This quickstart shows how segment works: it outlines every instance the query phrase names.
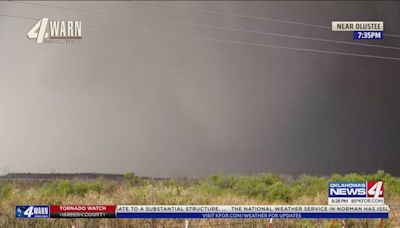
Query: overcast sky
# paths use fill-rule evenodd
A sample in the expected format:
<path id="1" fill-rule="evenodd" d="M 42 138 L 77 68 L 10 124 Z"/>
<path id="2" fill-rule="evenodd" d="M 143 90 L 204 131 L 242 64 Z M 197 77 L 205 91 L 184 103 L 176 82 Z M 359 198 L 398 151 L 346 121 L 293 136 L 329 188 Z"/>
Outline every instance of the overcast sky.
<path id="1" fill-rule="evenodd" d="M 400 35 L 400 2 L 336 2 L 320 1 L 272 2 L 268 1 L 178 2 L 40 2 L 54 6 L 108 12 L 112 15 L 0 1 L 0 14 L 40 19 L 47 16 L 50 20 L 82 20 L 82 40 L 76 44 L 37 44 L 25 36 L 36 20 L 0 16 L 0 169 L 6 168 L 11 172 L 96 172 L 122 173 L 129 171 L 148 176 L 199 176 L 218 171 L 237 174 L 265 172 L 328 174 L 334 172 L 371 172 L 381 169 L 400 176 L 400 61 L 299 51 L 246 45 L 165 35 L 171 33 L 189 36 L 282 46 L 382 56 L 400 57 L 400 50 L 340 44 L 261 35 L 148 19 L 157 18 L 240 29 L 353 42 L 351 32 L 332 32 L 327 29 L 239 17 L 231 14 L 273 18 L 282 20 L 330 26 L 332 21 L 371 20 L 384 20 L 386 33 Z M 400 47 L 400 37 L 386 37 L 382 41 L 353 41 L 361 43 Z M 225 12 L 230 15 L 213 14 L 185 9 L 181 7 Z M 151 31 L 155 33 L 137 31 L 132 29 Z"/>

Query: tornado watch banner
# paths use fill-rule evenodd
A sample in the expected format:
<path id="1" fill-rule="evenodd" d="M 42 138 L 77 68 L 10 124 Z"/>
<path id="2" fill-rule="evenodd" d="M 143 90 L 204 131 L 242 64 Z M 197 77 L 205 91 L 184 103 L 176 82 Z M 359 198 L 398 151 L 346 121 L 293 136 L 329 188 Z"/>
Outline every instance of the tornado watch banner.
<path id="1" fill-rule="evenodd" d="M 116 216 L 116 206 L 114 205 L 66 205 L 62 206 L 50 206 L 50 217 L 53 218 L 115 218 Z"/>

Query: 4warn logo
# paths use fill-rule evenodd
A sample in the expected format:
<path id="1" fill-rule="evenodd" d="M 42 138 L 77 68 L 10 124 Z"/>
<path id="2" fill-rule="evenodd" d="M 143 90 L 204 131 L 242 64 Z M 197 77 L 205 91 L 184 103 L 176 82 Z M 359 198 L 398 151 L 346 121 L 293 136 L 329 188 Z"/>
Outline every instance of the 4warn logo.
<path id="1" fill-rule="evenodd" d="M 41 18 L 27 33 L 27 37 L 30 39 L 36 39 L 36 43 L 42 43 L 46 40 L 74 40 L 82 38 L 82 25 L 81 21 L 77 20 L 74 21 L 70 20 L 50 20 L 47 18 Z"/>
<path id="2" fill-rule="evenodd" d="M 16 206 L 16 218 L 48 218 L 50 214 L 49 211 L 49 206 L 41 205 L 26 205 L 22 206 Z"/>

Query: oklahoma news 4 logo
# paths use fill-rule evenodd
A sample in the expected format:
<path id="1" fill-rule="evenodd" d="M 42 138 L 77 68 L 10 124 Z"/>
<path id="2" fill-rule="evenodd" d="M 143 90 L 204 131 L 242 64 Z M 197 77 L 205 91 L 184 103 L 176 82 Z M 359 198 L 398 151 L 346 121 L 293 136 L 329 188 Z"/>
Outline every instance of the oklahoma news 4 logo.
<path id="1" fill-rule="evenodd" d="M 82 24 L 80 20 L 50 20 L 47 18 L 43 18 L 39 20 L 35 24 L 27 33 L 27 37 L 30 39 L 35 39 L 37 44 L 48 43 L 75 43 L 81 39 L 82 39 Z"/>
<path id="2" fill-rule="evenodd" d="M 49 218 L 50 213 L 49 212 L 49 206 L 43 205 L 20 205 L 16 206 L 16 218 Z"/>
<path id="3" fill-rule="evenodd" d="M 329 186 L 328 190 L 329 194 L 328 197 L 349 197 L 372 198 L 383 198 L 384 196 L 384 182 L 380 181 L 376 181 L 378 182 L 329 182 Z"/>

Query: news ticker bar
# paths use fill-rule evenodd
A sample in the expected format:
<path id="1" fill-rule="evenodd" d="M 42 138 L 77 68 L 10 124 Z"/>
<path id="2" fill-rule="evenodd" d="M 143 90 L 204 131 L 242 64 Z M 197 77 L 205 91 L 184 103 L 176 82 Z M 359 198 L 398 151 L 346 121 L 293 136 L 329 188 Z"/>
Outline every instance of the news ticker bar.
<path id="1" fill-rule="evenodd" d="M 54 205 L 50 206 L 44 205 L 25 205 L 23 206 L 16 206 L 16 218 L 104 218 L 161 219 L 166 218 L 171 219 L 196 218 L 201 219 L 224 218 L 248 219 L 263 218 L 359 218 L 389 218 L 389 207 L 386 205 L 373 206 L 357 205 L 350 206 L 310 205 L 217 205 L 117 205 Z"/>

